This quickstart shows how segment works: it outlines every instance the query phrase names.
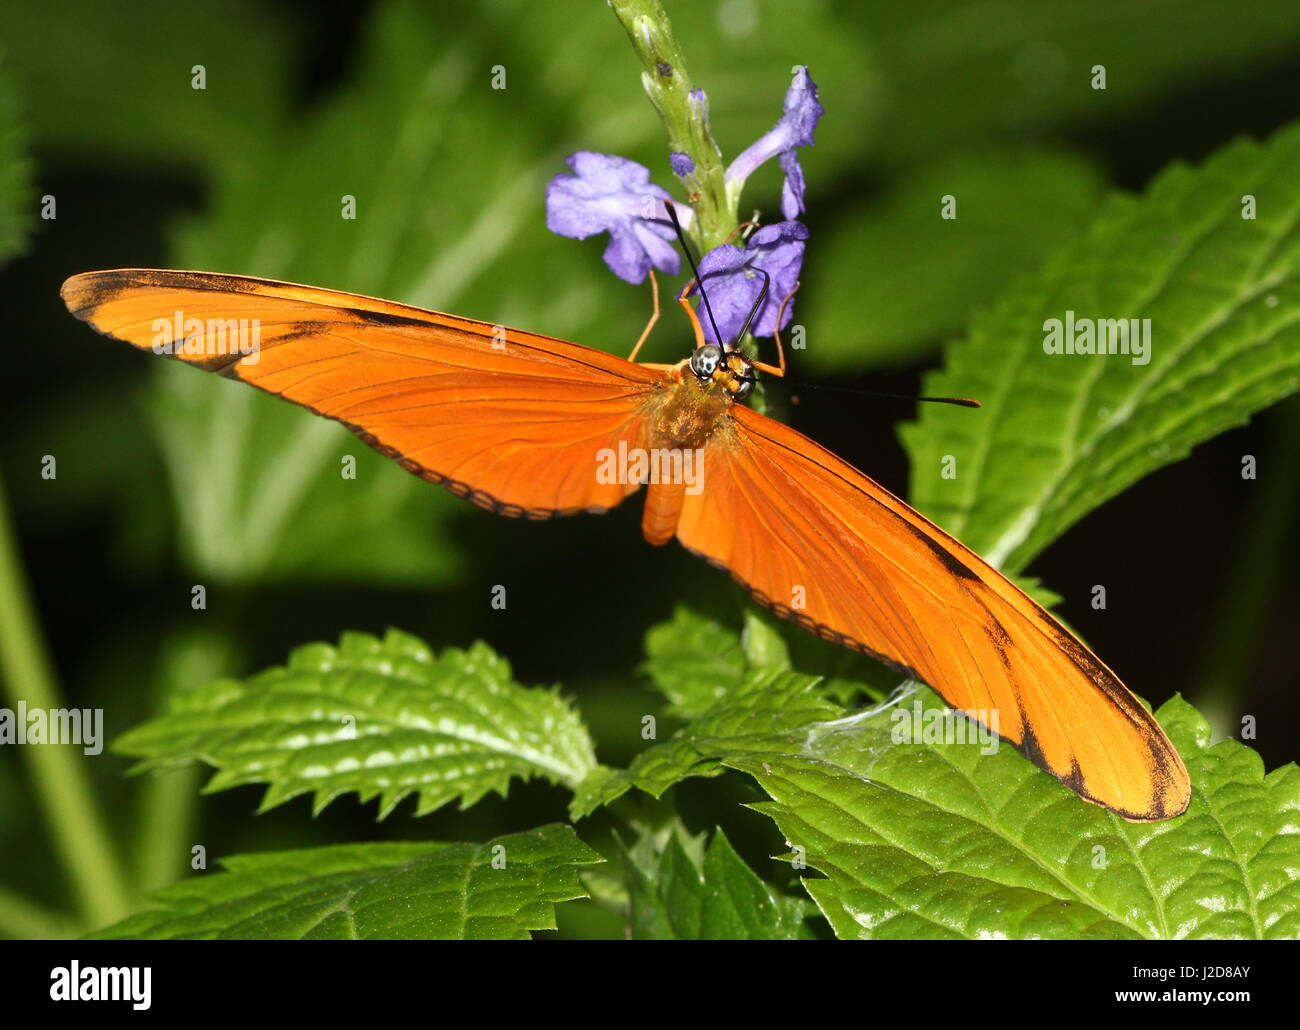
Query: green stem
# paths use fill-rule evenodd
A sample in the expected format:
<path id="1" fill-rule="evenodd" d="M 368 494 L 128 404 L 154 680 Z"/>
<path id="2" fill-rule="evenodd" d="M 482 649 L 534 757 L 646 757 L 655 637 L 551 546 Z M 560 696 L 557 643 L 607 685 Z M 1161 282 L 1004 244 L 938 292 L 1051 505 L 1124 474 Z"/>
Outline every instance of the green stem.
<path id="1" fill-rule="evenodd" d="M 737 227 L 736 203 L 728 198 L 721 152 L 712 135 L 706 106 L 690 98 L 694 87 L 667 15 L 659 0 L 609 0 L 611 7 L 626 31 L 643 66 L 642 82 L 648 96 L 663 122 L 671 151 L 688 155 L 694 164 L 694 171 L 683 180 L 697 196 L 693 201 L 694 216 L 691 231 L 703 253 L 726 241 Z"/>
<path id="2" fill-rule="evenodd" d="M 139 792 L 140 830 L 137 834 L 139 844 L 134 863 L 136 880 L 142 892 L 148 892 L 174 883 L 188 872 L 189 842 L 194 835 L 196 822 L 195 801 L 200 791 L 202 770 L 194 765 L 153 774 L 141 787 Z"/>
<path id="3" fill-rule="evenodd" d="M 20 748 L 29 765 L 55 845 L 70 877 L 86 922 L 97 926 L 105 925 L 127 914 L 129 893 L 113 843 L 104 823 L 79 754 L 66 745 L 50 743 Z M 8 516 L 3 490 L 0 484 L 0 673 L 7 702 L 16 709 L 18 701 L 25 701 L 28 707 L 50 710 L 60 707 L 60 699 L 30 604 Z"/>
<path id="4" fill-rule="evenodd" d="M 138 844 L 133 856 L 134 879 L 140 891 L 149 891 L 173 883 L 190 873 L 191 848 L 197 841 L 197 807 L 203 770 L 198 764 L 147 776 L 138 794 L 134 839 Z M 158 661 L 153 709 L 160 714 L 168 709 L 171 698 L 184 689 L 217 679 L 241 661 L 237 642 L 244 638 L 239 621 L 248 601 L 244 589 L 227 588 L 220 616 L 210 615 L 216 624 L 181 631 L 165 642 Z"/>

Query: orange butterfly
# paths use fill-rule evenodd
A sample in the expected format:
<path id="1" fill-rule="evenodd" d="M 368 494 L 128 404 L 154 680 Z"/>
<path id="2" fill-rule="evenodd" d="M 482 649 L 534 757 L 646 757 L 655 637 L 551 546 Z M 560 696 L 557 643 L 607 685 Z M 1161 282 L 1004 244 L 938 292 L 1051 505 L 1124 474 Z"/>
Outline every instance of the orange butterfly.
<path id="1" fill-rule="evenodd" d="M 741 403 L 752 386 L 754 369 L 782 374 L 734 349 L 705 344 L 693 307 L 682 299 L 697 334 L 693 356 L 674 365 L 639 363 L 573 343 L 378 299 L 257 278 L 196 272 L 130 269 L 84 273 L 66 280 L 61 294 L 71 312 L 101 333 L 243 381 L 342 423 L 404 468 L 491 511 L 531 519 L 609 510 L 638 489 L 647 476 L 596 475 L 597 455 L 701 453 L 708 476 L 693 486 L 683 475 L 651 477 L 641 527 L 650 544 L 664 544 L 675 536 L 687 549 L 730 573 L 756 600 L 822 638 L 861 652 L 931 685 L 956 708 L 998 712 L 995 731 L 1080 796 L 1134 821 L 1167 819 L 1187 808 L 1191 784 L 1181 759 L 1152 716 L 1099 659 L 996 569 L 856 469 L 803 435 Z M 231 338 L 252 325 L 258 346 L 241 351 Z"/>

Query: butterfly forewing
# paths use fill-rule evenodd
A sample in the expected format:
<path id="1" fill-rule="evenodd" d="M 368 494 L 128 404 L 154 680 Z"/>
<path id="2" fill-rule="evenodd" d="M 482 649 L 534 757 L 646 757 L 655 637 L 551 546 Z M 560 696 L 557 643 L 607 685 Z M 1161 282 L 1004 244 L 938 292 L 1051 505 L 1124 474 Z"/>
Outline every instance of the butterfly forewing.
<path id="1" fill-rule="evenodd" d="M 367 442 L 413 471 L 499 513 L 537 518 L 608 509 L 636 490 L 638 485 L 603 481 L 595 475 L 600 449 L 644 445 L 646 399 L 664 374 L 594 349 L 546 337 L 358 295 L 255 278 L 204 273 L 138 269 L 87 273 L 67 280 L 62 292 L 70 311 L 102 333 L 248 383 L 348 425 Z"/>

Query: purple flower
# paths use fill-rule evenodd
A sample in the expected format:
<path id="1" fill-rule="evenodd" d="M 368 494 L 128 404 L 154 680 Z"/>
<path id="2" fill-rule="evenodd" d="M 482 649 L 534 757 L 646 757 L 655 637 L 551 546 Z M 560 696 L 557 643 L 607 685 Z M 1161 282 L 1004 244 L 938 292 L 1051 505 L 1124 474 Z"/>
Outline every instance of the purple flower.
<path id="1" fill-rule="evenodd" d="M 788 219 L 792 219 L 806 210 L 804 202 L 805 184 L 803 172 L 794 151 L 790 150 L 780 154 L 779 161 L 785 175 L 783 183 L 781 203 L 783 215 Z"/>
<path id="2" fill-rule="evenodd" d="M 688 154 L 673 151 L 670 155 L 670 165 L 674 174 L 681 178 L 685 178 L 694 172 L 695 166 L 693 161 Z"/>
<path id="3" fill-rule="evenodd" d="M 746 180 L 759 166 L 779 154 L 785 177 L 782 193 L 782 210 L 786 219 L 793 219 L 804 211 L 804 178 L 795 153 L 795 147 L 812 146 L 814 129 L 824 110 L 819 102 L 817 88 L 804 66 L 798 66 L 785 98 L 783 115 L 776 126 L 738 156 L 727 169 L 725 177 L 729 189 L 738 193 Z"/>
<path id="4" fill-rule="evenodd" d="M 764 284 L 764 277 L 755 270 L 762 269 L 771 278 L 768 293 L 754 320 L 751 330 L 755 336 L 770 336 L 778 328 L 786 328 L 792 317 L 792 302 L 786 305 L 781 325 L 775 326 L 776 315 L 781 303 L 794 289 L 798 281 L 808 233 L 807 228 L 797 221 L 787 221 L 763 227 L 753 234 L 745 248 L 724 244 L 708 252 L 700 262 L 700 277 L 723 341 L 717 340 L 702 302 L 700 313 L 707 341 L 715 343 L 735 341 Z"/>
<path id="5" fill-rule="evenodd" d="M 574 174 L 561 173 L 552 179 L 546 191 L 547 228 L 560 235 L 580 239 L 607 231 L 611 237 L 604 254 L 605 263 L 621 278 L 631 283 L 642 283 L 652 265 L 672 275 L 679 271 L 679 256 L 673 245 L 675 236 L 663 204 L 671 195 L 649 181 L 649 170 L 635 162 L 617 156 L 581 151 L 570 156 L 566 162 Z M 679 216 L 688 224 L 689 209 L 678 206 Z"/>

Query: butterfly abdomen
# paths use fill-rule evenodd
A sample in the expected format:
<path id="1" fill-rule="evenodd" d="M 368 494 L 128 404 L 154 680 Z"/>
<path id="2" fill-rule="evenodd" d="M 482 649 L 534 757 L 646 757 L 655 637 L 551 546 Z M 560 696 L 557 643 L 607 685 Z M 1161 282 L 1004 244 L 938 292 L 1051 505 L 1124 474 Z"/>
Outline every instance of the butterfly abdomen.
<path id="1" fill-rule="evenodd" d="M 642 523 L 643 536 L 651 544 L 657 546 L 665 545 L 675 536 L 685 496 L 685 484 L 681 482 L 668 482 L 648 485 Z"/>

